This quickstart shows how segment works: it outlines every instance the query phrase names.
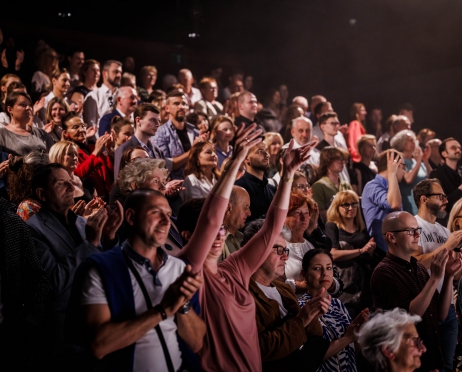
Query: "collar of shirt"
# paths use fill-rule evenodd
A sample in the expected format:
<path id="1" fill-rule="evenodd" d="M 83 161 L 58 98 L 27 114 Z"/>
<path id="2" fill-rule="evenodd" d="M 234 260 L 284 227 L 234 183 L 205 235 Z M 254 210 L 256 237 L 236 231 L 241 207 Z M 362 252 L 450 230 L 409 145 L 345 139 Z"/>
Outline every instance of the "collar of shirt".
<path id="1" fill-rule="evenodd" d="M 382 176 L 378 174 L 377 174 L 375 178 L 375 180 L 379 183 L 384 187 L 388 188 L 388 180 Z"/>
<path id="2" fill-rule="evenodd" d="M 410 260 L 411 261 L 407 261 L 403 259 L 392 254 L 388 251 L 385 256 L 395 263 L 403 267 L 406 271 L 410 271 L 411 269 L 415 272 L 416 272 L 417 266 L 417 259 L 411 255 Z"/>
<path id="3" fill-rule="evenodd" d="M 150 260 L 136 252 L 126 240 L 121 248 L 127 253 L 128 257 L 138 264 L 142 266 L 153 276 L 154 282 L 156 286 L 163 286 L 159 279 L 157 275 L 158 272 L 166 263 L 168 259 L 168 255 L 159 247 L 157 249 L 157 253 L 160 257 L 162 262 L 157 273 L 155 270 Z"/>
<path id="4" fill-rule="evenodd" d="M 144 143 L 134 134 L 133 136 L 136 138 L 140 145 L 142 147 L 146 150 L 151 158 L 155 158 L 155 156 L 152 144 L 149 140 L 147 145 Z"/>

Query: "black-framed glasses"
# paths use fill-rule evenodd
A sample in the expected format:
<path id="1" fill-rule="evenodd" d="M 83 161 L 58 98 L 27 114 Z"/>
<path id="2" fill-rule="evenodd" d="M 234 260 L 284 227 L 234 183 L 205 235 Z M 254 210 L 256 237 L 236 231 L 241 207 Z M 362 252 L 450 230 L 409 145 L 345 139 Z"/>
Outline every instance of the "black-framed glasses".
<path id="1" fill-rule="evenodd" d="M 402 232 L 406 232 L 408 236 L 415 236 L 418 235 L 419 237 L 422 231 L 422 227 L 419 227 L 415 228 L 411 228 L 399 230 L 388 231 L 394 233 Z"/>
<path id="2" fill-rule="evenodd" d="M 295 188 L 306 190 L 310 188 L 310 185 L 308 184 L 296 184 L 298 185 L 293 185 L 294 189 Z"/>
<path id="3" fill-rule="evenodd" d="M 352 203 L 346 203 L 340 204 L 340 208 L 341 207 L 345 209 L 351 209 L 349 208 L 355 209 L 359 207 L 359 202 L 354 202 Z"/>
<path id="4" fill-rule="evenodd" d="M 425 195 L 426 197 L 437 196 L 442 202 L 445 198 L 447 200 L 448 198 L 446 194 L 442 193 L 433 193 Z"/>
<path id="5" fill-rule="evenodd" d="M 285 253 L 288 258 L 289 254 L 289 250 L 288 248 L 281 245 L 275 244 L 274 246 L 273 244 L 273 249 L 275 249 L 278 255 L 283 255 Z"/>
<path id="6" fill-rule="evenodd" d="M 411 341 L 413 346 L 420 350 L 424 348 L 424 343 L 422 339 L 420 337 L 416 336 L 414 337 L 410 337 L 408 340 L 408 342 Z"/>

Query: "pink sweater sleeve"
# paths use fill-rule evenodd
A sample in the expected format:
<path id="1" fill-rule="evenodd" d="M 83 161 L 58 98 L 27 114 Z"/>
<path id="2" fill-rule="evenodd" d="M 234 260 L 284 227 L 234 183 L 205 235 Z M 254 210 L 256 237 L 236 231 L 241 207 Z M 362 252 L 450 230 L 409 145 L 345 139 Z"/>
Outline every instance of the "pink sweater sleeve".
<path id="1" fill-rule="evenodd" d="M 258 233 L 249 240 L 246 245 L 236 252 L 232 254 L 238 266 L 238 269 L 242 276 L 245 286 L 248 286 L 251 275 L 261 266 L 268 256 L 276 239 L 280 234 L 288 211 L 274 207 L 270 207 L 266 216 L 265 223 Z M 222 262 L 225 264 L 226 260 Z"/>
<path id="2" fill-rule="evenodd" d="M 202 208 L 195 230 L 186 246 L 181 251 L 179 257 L 187 261 L 192 267 L 192 271 L 195 272 L 202 270 L 204 262 L 218 233 L 220 226 L 222 225 L 225 212 L 228 205 L 228 199 L 218 196 L 214 194 L 210 194 L 207 198 Z"/>

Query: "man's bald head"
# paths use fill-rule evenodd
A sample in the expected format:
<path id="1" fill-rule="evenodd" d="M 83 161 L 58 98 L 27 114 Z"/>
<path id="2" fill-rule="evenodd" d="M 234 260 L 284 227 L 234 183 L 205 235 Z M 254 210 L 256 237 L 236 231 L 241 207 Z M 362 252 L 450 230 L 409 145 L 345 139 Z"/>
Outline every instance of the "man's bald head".
<path id="1" fill-rule="evenodd" d="M 236 231 L 243 228 L 247 219 L 250 215 L 250 198 L 248 192 L 244 188 L 237 186 L 233 186 L 228 206 L 228 210 L 225 215 L 223 223 L 227 226 L 230 233 L 234 235 Z"/>
<path id="2" fill-rule="evenodd" d="M 292 103 L 301 107 L 305 112 L 308 110 L 309 106 L 308 101 L 305 97 L 301 96 L 297 96 L 293 99 Z"/>
<path id="3" fill-rule="evenodd" d="M 401 228 L 406 228 L 406 221 L 407 223 L 409 217 L 411 217 L 415 219 L 410 213 L 403 211 L 396 211 L 398 212 L 393 212 L 386 216 L 383 222 L 382 227 L 382 234 L 384 234 L 391 231 L 398 230 L 403 229 Z"/>
<path id="4" fill-rule="evenodd" d="M 243 188 L 239 186 L 235 185 L 236 186 L 233 186 L 229 201 L 229 203 L 233 205 L 237 205 L 241 199 L 249 196 L 248 192 Z"/>

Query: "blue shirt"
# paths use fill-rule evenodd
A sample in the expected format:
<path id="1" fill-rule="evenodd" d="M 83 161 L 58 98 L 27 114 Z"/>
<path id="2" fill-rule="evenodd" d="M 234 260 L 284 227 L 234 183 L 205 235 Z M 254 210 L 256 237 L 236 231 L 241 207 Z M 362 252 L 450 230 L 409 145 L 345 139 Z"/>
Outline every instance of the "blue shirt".
<path id="1" fill-rule="evenodd" d="M 382 234 L 382 223 L 386 216 L 393 211 L 387 199 L 388 187 L 388 180 L 378 174 L 374 179 L 366 184 L 363 191 L 361 203 L 367 229 L 370 236 L 374 238 L 374 240 L 379 248 L 386 252 L 389 250 Z"/>

